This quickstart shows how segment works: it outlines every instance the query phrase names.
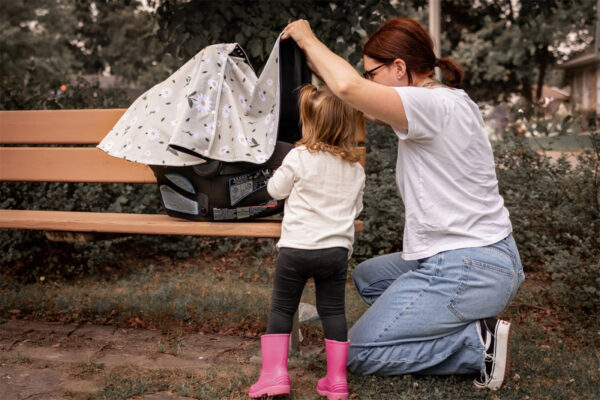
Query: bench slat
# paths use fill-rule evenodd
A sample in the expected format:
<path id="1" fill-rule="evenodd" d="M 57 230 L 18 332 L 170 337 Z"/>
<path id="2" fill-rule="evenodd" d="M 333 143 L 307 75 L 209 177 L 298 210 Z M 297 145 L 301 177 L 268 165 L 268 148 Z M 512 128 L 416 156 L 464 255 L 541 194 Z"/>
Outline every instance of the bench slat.
<path id="1" fill-rule="evenodd" d="M 85 232 L 103 232 L 137 234 L 162 234 L 208 236 L 231 236 L 275 238 L 280 236 L 281 228 L 281 220 L 273 220 L 263 219 L 245 222 L 195 222 L 171 217 L 161 214 L 139 214 L 60 211 L 30 210 L 0 210 L 0 228 Z M 363 227 L 362 221 L 355 221 L 356 232 L 362 231 Z"/>
<path id="2" fill-rule="evenodd" d="M 156 179 L 150 168 L 146 165 L 115 158 L 96 148 L 58 148 L 36 147 L 31 148 L 19 147 L 0 147 L 0 180 L 7 181 L 60 182 L 103 182 L 126 183 L 155 183 Z"/>
<path id="3" fill-rule="evenodd" d="M 62 148 L 58 147 L 0 147 L 0 180 L 9 181 L 54 182 L 93 182 L 116 183 L 155 183 L 156 179 L 150 168 L 144 164 L 122 160 L 108 155 L 97 148 L 79 147 Z M 366 156 L 366 149 L 361 146 L 361 164 L 365 166 Z"/>
<path id="4" fill-rule="evenodd" d="M 32 110 L 0 111 L 0 144 L 98 144 L 108 133 L 127 109 L 84 109 L 82 110 Z M 357 138 L 358 143 L 365 143 L 365 137 Z"/>
<path id="5" fill-rule="evenodd" d="M 34 110 L 0 111 L 0 144 L 98 144 L 109 132 L 125 111 L 125 109 L 89 109 L 85 110 Z"/>

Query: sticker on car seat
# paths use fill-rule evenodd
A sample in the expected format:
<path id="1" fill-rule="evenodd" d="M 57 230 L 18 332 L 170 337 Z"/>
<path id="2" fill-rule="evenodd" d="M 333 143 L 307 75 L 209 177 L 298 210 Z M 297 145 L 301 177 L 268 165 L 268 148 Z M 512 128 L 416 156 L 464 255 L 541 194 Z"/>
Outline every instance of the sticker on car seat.
<path id="1" fill-rule="evenodd" d="M 269 178 L 273 175 L 271 169 L 262 169 L 251 173 L 230 178 L 228 183 L 230 200 L 230 205 L 234 206 L 239 203 L 239 202 L 253 193 L 265 187 Z"/>

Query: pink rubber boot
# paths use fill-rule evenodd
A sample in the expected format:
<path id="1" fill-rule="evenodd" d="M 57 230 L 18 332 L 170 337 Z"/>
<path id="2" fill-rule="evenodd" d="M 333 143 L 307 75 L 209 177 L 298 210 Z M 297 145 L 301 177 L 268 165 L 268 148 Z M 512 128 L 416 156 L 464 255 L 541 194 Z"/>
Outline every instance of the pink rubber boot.
<path id="1" fill-rule="evenodd" d="M 290 378 L 287 369 L 287 364 L 289 345 L 289 334 L 269 334 L 261 336 L 261 344 L 262 366 L 260 377 L 256 383 L 250 387 L 249 394 L 250 398 L 257 398 L 265 396 L 273 396 L 286 394 L 290 394 Z"/>
<path id="2" fill-rule="evenodd" d="M 327 360 L 327 372 L 326 376 L 318 381 L 317 390 L 320 396 L 326 396 L 330 400 L 347 400 L 349 395 L 346 374 L 346 366 L 348 358 L 349 345 L 350 341 L 342 342 L 325 339 L 326 354 Z"/>

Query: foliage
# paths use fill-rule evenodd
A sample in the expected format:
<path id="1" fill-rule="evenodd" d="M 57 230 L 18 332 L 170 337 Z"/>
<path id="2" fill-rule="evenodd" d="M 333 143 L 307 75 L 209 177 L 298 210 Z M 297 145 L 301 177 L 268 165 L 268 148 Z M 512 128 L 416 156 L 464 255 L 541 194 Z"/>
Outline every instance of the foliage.
<path id="1" fill-rule="evenodd" d="M 571 165 L 564 156 L 555 162 L 546 157 L 531 150 L 518 138 L 496 148 L 497 171 L 501 193 L 510 212 L 515 236 L 525 268 L 533 268 L 540 264 L 552 275 L 554 289 L 554 301 L 561 306 L 570 310 L 579 317 L 596 312 L 600 307 L 597 296 L 600 289 L 600 270 L 598 266 L 600 251 L 600 142 L 596 134 L 593 149 L 582 152 L 578 157 L 576 165 Z"/>
<path id="2" fill-rule="evenodd" d="M 397 150 L 396 137 L 390 129 L 379 126 L 370 125 L 367 131 L 366 185 L 364 195 L 364 210 L 359 218 L 364 221 L 365 227 L 364 231 L 357 235 L 355 246 L 354 256 L 363 259 L 391 252 L 401 251 L 402 247 L 404 212 L 404 206 L 400 198 L 395 179 L 396 155 Z"/>
<path id="3" fill-rule="evenodd" d="M 193 0 L 189 2 L 179 2 L 175 0 L 168 0 L 161 3 L 157 11 L 160 39 L 166 43 L 166 50 L 178 57 L 189 58 L 208 45 L 223 42 L 238 42 L 247 52 L 253 65 L 261 66 L 269 54 L 278 35 L 288 23 L 300 18 L 308 20 L 317 36 L 335 52 L 347 58 L 353 65 L 357 65 L 361 58 L 360 44 L 364 39 L 366 32 L 372 32 L 389 16 L 412 13 L 410 6 L 401 1 L 395 9 L 387 0 L 368 0 L 353 4 L 350 8 L 347 2 L 331 1 L 300 1 L 284 0 L 276 3 L 264 1 L 251 2 L 239 0 L 225 2 Z"/>
<path id="4" fill-rule="evenodd" d="M 15 97 L 28 98 L 30 88 L 43 93 L 57 88 L 63 83 L 70 72 L 80 66 L 69 49 L 69 38 L 73 38 L 76 22 L 73 17 L 73 7 L 71 2 L 48 0 L 32 0 L 26 4 L 22 1 L 1 0 L 0 24 L 2 31 L 0 38 L 0 106 L 5 109 L 7 103 L 18 103 Z"/>
<path id="5" fill-rule="evenodd" d="M 481 2 L 468 7 L 468 12 L 472 25 L 465 27 L 460 36 L 453 38 L 454 44 L 450 54 L 462 64 L 467 72 L 465 86 L 478 99 L 495 99 L 519 91 L 530 104 L 541 96 L 541 88 L 544 83 L 547 69 L 558 61 L 566 58 L 573 46 L 589 44 L 593 36 L 596 0 L 548 0 L 539 2 L 502 0 Z M 446 18 L 444 31 L 459 25 L 464 9 L 459 12 Z M 537 92 L 535 98 L 531 89 L 537 85 Z M 573 41 L 568 37 L 571 33 L 575 33 Z M 464 3 L 462 0 L 443 3 Z"/>

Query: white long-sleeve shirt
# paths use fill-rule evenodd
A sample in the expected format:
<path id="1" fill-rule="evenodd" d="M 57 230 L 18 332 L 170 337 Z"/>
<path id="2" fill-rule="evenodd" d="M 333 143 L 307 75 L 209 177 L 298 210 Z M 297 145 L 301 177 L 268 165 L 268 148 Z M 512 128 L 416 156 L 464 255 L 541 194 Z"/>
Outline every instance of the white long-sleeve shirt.
<path id="1" fill-rule="evenodd" d="M 267 190 L 274 199 L 286 199 L 284 209 L 281 237 L 277 245 L 278 248 L 287 247 L 302 249 L 319 249 L 335 247 L 347 248 L 351 256 L 354 237 L 354 221 L 362 210 L 365 175 L 363 168 L 358 162 L 351 163 L 326 152 L 310 152 L 303 146 L 299 146 L 289 152 L 268 183 Z"/>

